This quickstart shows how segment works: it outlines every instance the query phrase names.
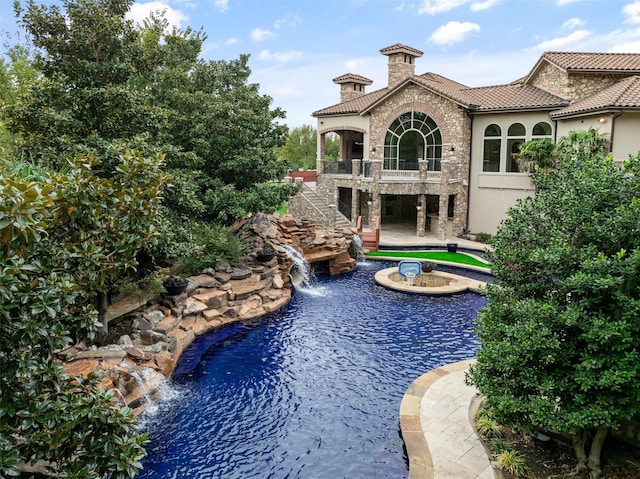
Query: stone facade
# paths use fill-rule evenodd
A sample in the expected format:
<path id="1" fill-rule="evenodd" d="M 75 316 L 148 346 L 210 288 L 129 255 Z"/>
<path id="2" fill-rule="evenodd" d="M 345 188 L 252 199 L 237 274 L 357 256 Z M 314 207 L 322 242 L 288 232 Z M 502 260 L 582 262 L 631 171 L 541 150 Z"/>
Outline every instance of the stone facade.
<path id="1" fill-rule="evenodd" d="M 559 68 L 549 63 L 543 63 L 534 78 L 532 78 L 531 83 L 542 90 L 550 92 L 562 98 L 566 98 L 568 91 L 568 76 L 566 72 Z"/>
<path id="2" fill-rule="evenodd" d="M 318 110 L 312 114 L 318 119 L 317 192 L 327 203 L 337 205 L 345 212 L 344 201 L 351 201 L 350 218 L 353 226 L 361 215 L 365 225 L 371 225 L 380 217 L 383 231 L 385 223 L 415 221 L 417 236 L 432 235 L 441 240 L 469 233 L 494 233 L 510 207 L 534 192 L 527 172 L 519 171 L 513 160 L 521 144 L 535 138 L 557 138 L 566 123 L 576 130 L 595 128 L 614 139 L 614 124 L 616 133 L 611 149 L 618 159 L 634 153 L 640 148 L 640 141 L 631 132 L 631 125 L 638 129 L 637 119 L 631 116 L 640 106 L 635 83 L 625 90 L 624 99 L 616 88 L 624 78 L 634 79 L 640 71 L 640 54 L 611 54 L 559 52 L 546 52 L 527 77 L 507 84 L 482 87 L 468 87 L 435 73 L 415 74 L 415 62 L 423 53 L 406 45 L 396 44 L 379 50 L 388 60 L 388 86 L 356 98 L 344 96 L 341 103 Z M 429 141 L 430 132 L 408 123 L 399 128 L 395 120 L 413 112 L 427 115 L 441 133 L 441 171 L 427 163 L 428 149 L 421 150 Z M 341 143 L 339 164 L 324 161 L 324 138 L 329 131 L 338 134 Z M 488 120 L 501 127 L 499 143 L 484 140 Z M 388 134 L 394 145 L 384 145 Z M 353 73 L 339 79 L 358 78 Z M 495 170 L 497 143 L 499 164 Z"/>
<path id="3" fill-rule="evenodd" d="M 568 76 L 567 93 L 566 99 L 567 97 L 572 103 L 583 99 L 595 94 L 619 81 L 621 77 L 619 75 L 605 74 L 577 74 L 573 73 Z"/>
<path id="4" fill-rule="evenodd" d="M 621 79 L 620 74 L 590 73 L 569 73 L 549 63 L 544 63 L 532 80 L 532 84 L 541 89 L 555 94 L 568 100 L 572 103 L 595 94 L 604 89 L 612 85 Z"/>

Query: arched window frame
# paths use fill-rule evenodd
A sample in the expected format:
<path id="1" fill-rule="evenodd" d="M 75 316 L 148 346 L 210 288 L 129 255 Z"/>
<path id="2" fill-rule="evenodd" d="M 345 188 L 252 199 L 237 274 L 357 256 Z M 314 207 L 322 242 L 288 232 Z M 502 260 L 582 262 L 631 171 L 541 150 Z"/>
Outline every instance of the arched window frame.
<path id="1" fill-rule="evenodd" d="M 548 138 L 552 138 L 552 128 L 550 124 L 546 122 L 539 122 L 535 124 L 532 130 L 532 139 Z"/>
<path id="2" fill-rule="evenodd" d="M 410 111 L 402 114 L 393 121 L 387 131 L 385 139 L 383 170 L 418 170 L 420 161 L 427 161 L 427 170 L 432 171 L 440 171 L 442 156 L 442 137 L 438 126 L 434 120 L 425 113 L 417 111 Z M 402 143 L 403 136 L 409 132 L 417 132 L 423 139 L 421 146 L 422 151 L 416 151 L 415 160 L 412 158 L 407 161 L 401 157 Z"/>
<path id="3" fill-rule="evenodd" d="M 520 145 L 526 141 L 526 127 L 521 123 L 517 122 L 510 125 L 507 131 L 507 137 L 506 160 L 505 164 L 507 173 L 520 173 L 517 162 L 517 154 L 520 148 Z"/>
<path id="4" fill-rule="evenodd" d="M 483 172 L 500 172 L 500 163 L 502 139 L 502 130 L 500 126 L 496 124 L 489 124 L 484 131 L 484 140 L 483 144 L 484 148 L 483 153 Z"/>

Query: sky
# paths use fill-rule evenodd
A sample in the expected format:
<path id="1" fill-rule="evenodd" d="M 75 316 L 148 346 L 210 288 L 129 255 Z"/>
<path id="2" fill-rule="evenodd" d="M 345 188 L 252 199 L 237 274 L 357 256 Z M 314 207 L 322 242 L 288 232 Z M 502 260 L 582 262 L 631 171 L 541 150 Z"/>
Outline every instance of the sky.
<path id="1" fill-rule="evenodd" d="M 332 83 L 332 79 L 346 73 L 356 73 L 374 81 L 365 91 L 370 92 L 386 86 L 388 58 L 380 54 L 379 50 L 399 42 L 422 51 L 424 55 L 416 61 L 416 74 L 434 72 L 469 86 L 486 86 L 508 83 L 526 75 L 544 51 L 621 52 L 640 53 L 640 0 L 152 0 L 137 0 L 128 15 L 139 23 L 152 11 L 163 10 L 171 24 L 183 29 L 201 30 L 207 35 L 202 56 L 203 60 L 233 60 L 244 54 L 250 54 L 251 82 L 260 84 L 260 92 L 273 98 L 272 108 L 278 107 L 286 111 L 285 123 L 291 128 L 308 124 L 317 126 L 311 112 L 339 103 L 339 85 Z M 0 0 L 0 32 L 11 35 L 18 29 L 12 8 L 13 0 Z M 46 0 L 46 3 L 60 3 L 59 0 Z"/>

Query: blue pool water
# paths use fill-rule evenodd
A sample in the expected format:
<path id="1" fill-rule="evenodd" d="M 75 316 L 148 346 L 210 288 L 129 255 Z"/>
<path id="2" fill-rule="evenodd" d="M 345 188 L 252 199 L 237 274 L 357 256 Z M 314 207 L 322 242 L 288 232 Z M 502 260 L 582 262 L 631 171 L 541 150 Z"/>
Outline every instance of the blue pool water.
<path id="1" fill-rule="evenodd" d="M 150 440 L 141 478 L 258 479 L 407 478 L 408 469 L 399 427 L 399 405 L 408 386 L 420 375 L 437 366 L 473 357 L 478 344 L 473 332 L 474 318 L 486 299 L 474 293 L 443 297 L 409 295 L 385 289 L 374 284 L 373 273 L 392 264 L 374 261 L 340 277 L 318 279 L 313 292 L 295 291 L 291 303 L 281 311 L 250 324 L 235 324 L 197 340 L 182 358 L 174 376 L 172 398 L 160 403 L 157 409 L 141 418 Z"/>

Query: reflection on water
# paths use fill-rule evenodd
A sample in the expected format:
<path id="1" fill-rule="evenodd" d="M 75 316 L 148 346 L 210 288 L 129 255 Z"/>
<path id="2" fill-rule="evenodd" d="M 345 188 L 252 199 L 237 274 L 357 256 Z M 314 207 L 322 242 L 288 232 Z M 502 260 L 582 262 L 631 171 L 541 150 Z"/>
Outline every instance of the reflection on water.
<path id="1" fill-rule="evenodd" d="M 402 478 L 407 476 L 407 465 L 399 429 L 398 411 L 403 394 L 414 379 L 431 368 L 472 357 L 477 346 L 473 328 L 475 315 L 485 302 L 483 297 L 473 293 L 444 297 L 427 297 L 390 291 L 376 285 L 373 279 L 374 272 L 391 264 L 383 262 L 370 262 L 374 265 L 337 278 L 321 278 L 313 286 L 318 292 L 296 290 L 289 307 L 254 324 L 235 324 L 200 339 L 183 355 L 173 381 L 179 397 L 160 405 L 155 415 L 143 416 L 151 438 L 142 478 L 270 478 L 277 479 L 288 478 Z"/>

